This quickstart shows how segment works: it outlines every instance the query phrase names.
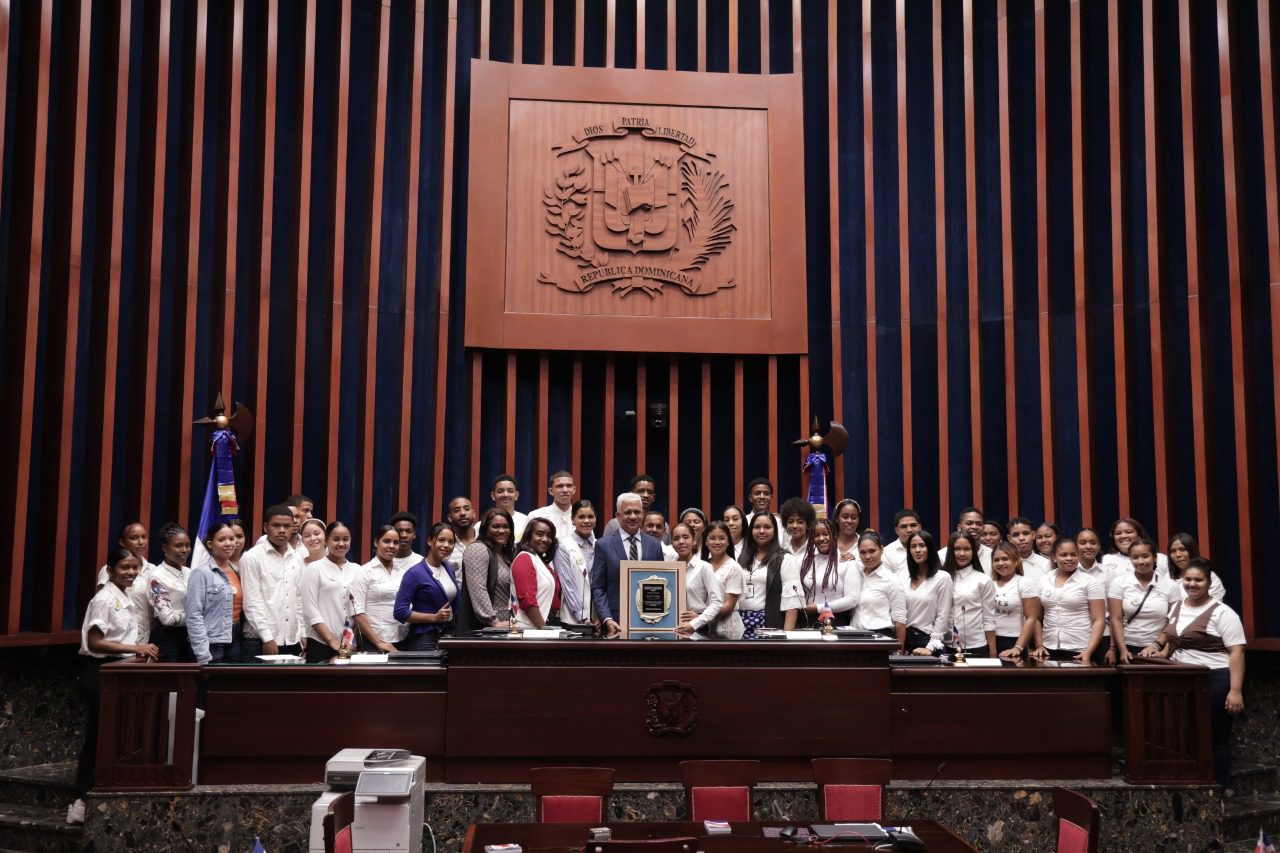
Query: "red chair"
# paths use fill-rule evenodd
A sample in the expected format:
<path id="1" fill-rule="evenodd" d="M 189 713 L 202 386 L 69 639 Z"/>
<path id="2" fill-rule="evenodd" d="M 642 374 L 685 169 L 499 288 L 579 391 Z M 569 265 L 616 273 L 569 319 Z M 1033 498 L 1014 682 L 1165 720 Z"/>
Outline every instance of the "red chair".
<path id="1" fill-rule="evenodd" d="M 608 800 L 613 790 L 615 772 L 612 768 L 579 767 L 539 767 L 530 769 L 531 788 L 535 798 L 536 819 L 540 822 L 553 823 L 598 823 L 606 820 Z"/>
<path id="2" fill-rule="evenodd" d="M 820 819 L 824 821 L 859 822 L 880 822 L 883 817 L 883 789 L 890 781 L 892 774 L 892 761 L 885 759 L 851 758 L 818 758 L 811 761 L 813 777 L 819 786 L 818 801 Z"/>
<path id="3" fill-rule="evenodd" d="M 679 763 L 690 820 L 750 821 L 752 817 L 752 789 L 759 779 L 760 762 L 755 760 L 690 760 Z"/>
<path id="4" fill-rule="evenodd" d="M 329 805 L 322 823 L 325 853 L 352 853 L 352 824 L 354 817 L 354 792 L 348 791 L 334 799 Z"/>
<path id="5" fill-rule="evenodd" d="M 1057 853 L 1097 853 L 1099 846 L 1100 811 L 1098 805 L 1091 799 L 1073 790 L 1058 788 L 1053 791 L 1054 808 L 1057 818 Z"/>

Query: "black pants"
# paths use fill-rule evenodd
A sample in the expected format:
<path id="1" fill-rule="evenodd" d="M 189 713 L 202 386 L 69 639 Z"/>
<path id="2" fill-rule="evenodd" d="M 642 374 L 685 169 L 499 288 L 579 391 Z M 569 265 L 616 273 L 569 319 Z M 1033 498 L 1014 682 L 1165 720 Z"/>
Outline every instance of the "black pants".
<path id="1" fill-rule="evenodd" d="M 927 648 L 932 636 L 927 632 L 909 625 L 906 628 L 906 641 L 905 652 L 910 653 L 918 648 Z"/>
<path id="2" fill-rule="evenodd" d="M 100 669 L 103 664 L 118 658 L 101 659 L 85 656 L 79 656 L 79 692 L 86 705 L 87 711 L 84 738 L 80 755 L 75 784 L 75 794 L 78 799 L 82 799 L 93 786 L 94 781 L 99 718 L 100 690 Z"/>
<path id="3" fill-rule="evenodd" d="M 190 646 L 186 626 L 166 626 L 153 619 L 151 628 L 150 639 L 158 648 L 160 653 L 158 661 L 168 663 L 195 663 L 195 658 Z"/>
<path id="4" fill-rule="evenodd" d="M 1017 644 L 1018 638 L 998 635 L 996 635 L 996 643 L 997 653 L 1000 654 L 1011 649 Z"/>
<path id="5" fill-rule="evenodd" d="M 1219 785 L 1228 788 L 1231 774 L 1231 735 L 1232 717 L 1227 713 L 1225 705 L 1227 696 L 1230 689 L 1230 668 L 1210 669 L 1210 693 L 1209 698 L 1211 715 L 1214 776 Z"/>
<path id="6" fill-rule="evenodd" d="M 397 648 L 402 651 L 430 651 L 435 650 L 438 646 L 438 642 L 439 634 L 435 632 L 425 632 L 427 633 L 411 634 L 397 644 Z"/>
<path id="7" fill-rule="evenodd" d="M 313 639 L 309 639 L 305 649 L 305 659 L 307 663 L 323 663 L 337 656 L 338 652 L 329 645 L 319 640 Z"/>

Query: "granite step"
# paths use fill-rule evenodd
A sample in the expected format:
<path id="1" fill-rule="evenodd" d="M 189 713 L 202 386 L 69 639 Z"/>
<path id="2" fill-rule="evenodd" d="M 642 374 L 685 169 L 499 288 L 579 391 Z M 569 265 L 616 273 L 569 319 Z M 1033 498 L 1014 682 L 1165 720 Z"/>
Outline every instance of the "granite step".
<path id="1" fill-rule="evenodd" d="M 75 799 L 74 792 L 77 764 L 73 762 L 63 762 L 0 770 L 0 804 L 14 804 L 53 807 L 60 805 L 64 808 Z"/>
<path id="2" fill-rule="evenodd" d="M 1280 792 L 1280 765 L 1240 760 L 1235 760 L 1232 765 L 1231 786 L 1236 795 L 1244 797 Z"/>
<path id="3" fill-rule="evenodd" d="M 0 848 L 35 853 L 82 853 L 91 849 L 82 825 L 70 825 L 66 823 L 66 804 L 59 806 L 37 806 L 10 804 L 0 804 Z"/>
<path id="4" fill-rule="evenodd" d="M 1256 841 L 1259 830 L 1264 830 L 1275 839 L 1280 836 L 1280 796 L 1275 793 L 1242 797 L 1234 797 L 1225 803 L 1223 824 L 1220 837 L 1235 839 L 1252 838 Z"/>

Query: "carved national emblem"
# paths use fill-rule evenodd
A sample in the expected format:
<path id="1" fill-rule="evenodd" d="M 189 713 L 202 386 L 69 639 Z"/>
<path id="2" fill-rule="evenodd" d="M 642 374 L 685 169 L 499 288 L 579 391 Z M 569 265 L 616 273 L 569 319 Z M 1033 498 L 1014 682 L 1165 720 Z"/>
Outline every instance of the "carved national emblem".
<path id="1" fill-rule="evenodd" d="M 735 229 L 728 179 L 712 165 L 715 155 L 699 148 L 697 139 L 677 128 L 654 126 L 645 117 L 624 117 L 610 125 L 591 125 L 574 134 L 570 142 L 552 147 L 562 168 L 543 194 L 546 232 L 555 239 L 555 251 L 575 262 L 580 272 L 560 279 L 542 273 L 537 280 L 566 291 L 584 293 L 608 281 L 621 297 L 638 290 L 654 298 L 670 283 L 692 296 L 704 296 L 735 285 L 732 279 L 714 280 L 707 273 L 708 262 L 731 246 Z"/>
<path id="2" fill-rule="evenodd" d="M 696 726 L 698 714 L 697 707 L 697 693 L 693 686 L 676 681 L 664 681 L 650 686 L 646 699 L 647 706 L 646 727 L 651 734 L 659 736 L 669 735 L 684 736 L 691 734 Z"/>

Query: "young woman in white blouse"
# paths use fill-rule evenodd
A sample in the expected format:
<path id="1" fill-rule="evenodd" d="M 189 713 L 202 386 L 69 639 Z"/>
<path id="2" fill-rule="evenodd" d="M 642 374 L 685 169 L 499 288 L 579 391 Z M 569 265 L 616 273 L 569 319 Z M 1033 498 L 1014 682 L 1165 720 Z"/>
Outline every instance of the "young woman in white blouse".
<path id="1" fill-rule="evenodd" d="M 678 523 L 685 524 L 689 529 L 693 537 L 693 554 L 701 554 L 703 538 L 707 525 L 707 518 L 701 509 L 694 507 L 685 509 L 681 512 Z"/>
<path id="2" fill-rule="evenodd" d="M 1005 528 L 1001 523 L 993 519 L 985 519 L 982 526 L 979 541 L 981 545 L 993 550 L 1002 542 L 1005 541 Z"/>
<path id="3" fill-rule="evenodd" d="M 755 515 L 751 524 L 749 544 L 744 547 L 742 564 L 746 572 L 744 594 L 739 601 L 739 611 L 744 624 L 744 639 L 754 639 L 761 628 L 785 629 L 787 611 L 801 607 L 798 563 L 781 549 L 779 540 L 780 532 L 776 518 L 771 513 L 763 512 Z"/>
<path id="4" fill-rule="evenodd" d="M 342 521 L 334 521 L 325 528 L 326 555 L 319 560 L 307 563 L 303 570 L 300 589 L 303 618 L 307 626 L 305 656 L 308 663 L 324 662 L 338 654 L 345 628 L 355 629 L 351 587 L 360 573 L 360 567 L 347 559 L 351 542 L 351 531 Z"/>
<path id="5" fill-rule="evenodd" d="M 1075 535 L 1079 556 L 1078 571 L 1096 578 L 1102 585 L 1104 592 L 1109 592 L 1115 574 L 1114 567 L 1103 563 L 1101 559 L 1101 538 L 1093 528 L 1083 527 Z M 1100 648 L 1104 653 L 1102 662 L 1109 666 L 1115 665 L 1117 659 L 1116 652 L 1112 638 L 1111 615 L 1109 598 L 1104 598 L 1104 626 L 1103 637 Z"/>
<path id="6" fill-rule="evenodd" d="M 906 652 L 918 655 L 934 655 L 944 648 L 944 636 L 949 632 L 952 607 L 952 576 L 942 571 L 935 540 L 930 532 L 921 531 L 912 535 L 906 543 L 908 575 L 902 578 L 906 597 Z"/>
<path id="7" fill-rule="evenodd" d="M 1186 598 L 1173 604 L 1165 629 L 1141 652 L 1142 656 L 1163 656 L 1176 662 L 1202 665 L 1210 668 L 1210 696 L 1215 778 L 1224 788 L 1229 784 L 1231 769 L 1231 717 L 1243 711 L 1244 705 L 1242 689 L 1245 675 L 1245 634 L 1240 618 L 1230 607 L 1212 599 L 1209 589 L 1212 570 L 1207 560 L 1196 558 L 1184 569 L 1182 580 L 1186 593 Z"/>
<path id="8" fill-rule="evenodd" d="M 407 626 L 397 621 L 394 616 L 395 601 L 404 575 L 408 570 L 407 566 L 397 565 L 396 559 L 400 546 L 400 535 L 392 525 L 382 525 L 374 532 L 375 558 L 361 566 L 351 586 L 355 618 L 362 637 L 361 644 L 364 649 L 387 653 L 397 651 L 396 644 L 407 635 Z"/>
<path id="9" fill-rule="evenodd" d="M 1127 555 L 1133 543 L 1141 539 L 1150 539 L 1144 526 L 1134 518 L 1122 517 L 1114 521 L 1109 531 L 1109 539 L 1102 561 L 1109 569 L 1114 577 L 1122 570 L 1133 571 Z M 1157 553 L 1156 573 L 1164 576 L 1168 576 L 1168 558 L 1164 553 Z"/>
<path id="10" fill-rule="evenodd" d="M 523 530 L 518 551 L 511 566 L 512 604 L 516 625 L 523 629 L 539 629 L 559 624 L 560 585 L 552 565 L 557 547 L 555 524 L 545 517 L 533 517 L 528 519 Z"/>
<path id="11" fill-rule="evenodd" d="M 804 592 L 806 614 L 815 622 L 824 622 L 829 619 L 834 626 L 846 626 L 850 624 L 857 597 L 858 574 L 861 565 L 854 561 L 840 562 L 836 552 L 836 536 L 830 520 L 820 519 L 815 522 L 812 535 L 813 555 L 811 567 L 801 566 L 801 585 Z"/>
<path id="12" fill-rule="evenodd" d="M 1179 597 L 1185 598 L 1185 588 L 1181 583 L 1182 573 L 1192 560 L 1201 558 L 1197 540 L 1190 533 L 1180 532 L 1173 535 L 1168 544 L 1167 551 L 1168 561 L 1165 573 L 1157 565 L 1157 576 L 1164 574 L 1176 587 Z M 1225 586 L 1215 572 L 1210 572 L 1209 596 L 1215 600 L 1222 602 L 1225 598 Z"/>
<path id="13" fill-rule="evenodd" d="M 906 646 L 906 597 L 902 583 L 891 568 L 883 564 L 884 547 L 878 533 L 869 529 L 860 535 L 858 545 L 862 571 L 859 577 L 860 585 L 854 617 L 854 627 L 883 634 L 897 640 L 900 650 Z"/>
<path id="14" fill-rule="evenodd" d="M 995 657 L 997 653 L 995 629 L 995 585 L 978 564 L 978 544 L 975 538 L 967 533 L 957 532 L 949 538 L 943 571 L 951 577 L 953 584 L 951 595 L 951 621 L 958 634 L 954 639 L 957 646 L 964 648 L 968 657 Z"/>
<path id="15" fill-rule="evenodd" d="M 1171 599 L 1178 600 L 1173 584 L 1155 574 L 1156 546 L 1151 540 L 1141 539 L 1131 545 L 1128 556 L 1134 572 L 1120 572 L 1108 586 L 1108 604 L 1112 643 L 1115 660 L 1121 663 L 1128 663 L 1156 638 L 1165 627 Z"/>
<path id="16" fill-rule="evenodd" d="M 861 518 L 861 508 L 857 501 L 846 497 L 835 505 L 832 516 L 835 520 L 835 531 L 834 550 L 839 563 L 858 563 L 858 540 Z"/>
<path id="17" fill-rule="evenodd" d="M 75 787 L 77 799 L 67 810 L 67 823 L 83 823 L 85 806 L 83 798 L 93 784 L 97 744 L 100 686 L 100 668 L 104 663 L 125 659 L 156 660 L 161 652 L 156 645 L 139 638 L 138 622 L 133 614 L 134 600 L 128 593 L 140 571 L 140 561 L 130 549 L 119 547 L 109 552 L 106 563 L 108 581 L 94 596 L 88 605 L 82 625 L 79 665 L 79 690 L 88 710 Z"/>
<path id="18" fill-rule="evenodd" d="M 1054 544 L 1053 553 L 1054 572 L 1041 580 L 1040 593 L 1042 615 L 1039 647 L 1032 654 L 1039 659 L 1072 660 L 1078 662 L 1090 662 L 1102 644 L 1105 592 L 1100 581 L 1091 576 L 1078 572 L 1079 552 L 1075 540 L 1063 537 Z"/>
<path id="19" fill-rule="evenodd" d="M 326 525 L 324 521 L 315 517 L 305 520 L 300 529 L 300 537 L 306 553 L 304 560 L 304 564 L 310 564 L 326 558 Z"/>
<path id="20" fill-rule="evenodd" d="M 994 600 L 996 646 L 1000 657 L 1012 660 L 1020 659 L 1034 634 L 1034 628 L 1038 624 L 1040 612 L 1039 585 L 1028 579 L 1023 573 L 1022 563 L 1015 547 L 1007 542 L 998 542 L 992 553 L 992 580 L 995 591 Z"/>
<path id="21" fill-rule="evenodd" d="M 736 505 L 730 505 L 724 508 L 721 519 L 731 536 L 731 546 L 730 556 L 736 561 L 740 562 L 745 545 L 749 538 L 745 529 L 745 514 L 742 508 Z"/>
<path id="22" fill-rule="evenodd" d="M 138 560 L 140 567 L 139 574 L 145 573 L 155 566 L 148 561 L 149 541 L 147 528 L 140 522 L 135 521 L 126 523 L 120 530 L 117 542 L 119 546 L 132 552 Z M 101 589 L 109 581 L 109 566 L 104 565 L 100 568 L 97 578 L 97 589 Z"/>
<path id="23" fill-rule="evenodd" d="M 745 573 L 732 554 L 732 540 L 729 528 L 722 520 L 710 523 L 704 535 L 702 559 L 714 573 L 722 593 L 723 600 L 719 612 L 708 627 L 709 636 L 722 639 L 741 639 L 745 630 L 738 609 L 738 602 L 745 589 Z"/>
<path id="24" fill-rule="evenodd" d="M 718 616 L 723 605 L 724 596 L 722 587 L 709 563 L 703 561 L 695 549 L 696 539 L 692 529 L 682 521 L 670 529 L 672 546 L 677 554 L 678 559 L 686 563 L 685 578 L 686 608 L 680 615 L 680 623 L 676 631 L 684 637 L 695 633 L 708 634 L 708 628 Z"/>
<path id="25" fill-rule="evenodd" d="M 1007 529 L 1007 539 L 1016 549 L 1022 564 L 1024 575 L 1037 584 L 1045 575 L 1050 574 L 1052 568 L 1050 560 L 1037 552 L 1034 544 L 1035 530 L 1031 521 L 1024 517 L 1015 517 L 1009 521 Z"/>
<path id="26" fill-rule="evenodd" d="M 1047 559 L 1051 559 L 1053 545 L 1062 535 L 1060 528 L 1053 522 L 1044 520 L 1034 531 L 1034 551 Z"/>
<path id="27" fill-rule="evenodd" d="M 153 642 L 160 650 L 160 662 L 195 663 L 187 632 L 185 599 L 190 570 L 186 564 L 191 552 L 191 540 L 185 530 L 175 523 L 169 522 L 158 530 L 157 539 L 161 549 L 162 561 L 144 574 L 133 584 L 130 594 L 135 602 L 135 616 L 139 621 L 140 640 Z"/>

